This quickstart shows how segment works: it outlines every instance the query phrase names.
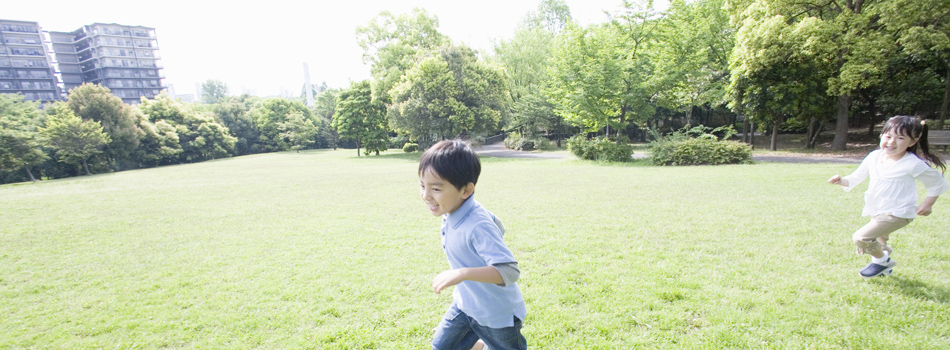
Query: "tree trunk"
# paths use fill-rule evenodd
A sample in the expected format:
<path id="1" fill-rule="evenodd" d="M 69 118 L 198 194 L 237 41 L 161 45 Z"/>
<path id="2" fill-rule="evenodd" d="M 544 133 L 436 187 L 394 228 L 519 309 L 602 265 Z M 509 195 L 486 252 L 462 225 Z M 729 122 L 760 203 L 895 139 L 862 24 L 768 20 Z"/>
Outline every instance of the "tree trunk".
<path id="1" fill-rule="evenodd" d="M 867 96 L 869 103 L 869 108 L 870 114 L 868 120 L 869 124 L 868 129 L 868 136 L 870 137 L 874 136 L 874 131 L 877 118 L 878 114 L 876 100 L 873 96 Z"/>
<path id="2" fill-rule="evenodd" d="M 772 151 L 777 151 L 777 140 L 779 132 L 780 127 L 782 124 L 784 118 L 782 116 L 778 116 L 773 119 L 773 129 L 771 135 L 770 145 L 769 149 Z"/>
<path id="3" fill-rule="evenodd" d="M 809 121 L 807 134 L 806 135 L 806 149 L 814 149 L 815 145 L 814 141 L 816 138 L 812 136 L 817 134 L 816 128 L 818 123 L 817 118 L 812 117 Z"/>
<path id="4" fill-rule="evenodd" d="M 950 62 L 948 62 L 947 67 L 947 73 L 945 81 L 945 90 L 944 97 L 936 127 L 937 130 L 942 130 L 947 116 L 948 110 L 948 105 L 950 105 Z"/>
<path id="5" fill-rule="evenodd" d="M 749 144 L 752 149 L 755 149 L 754 137 L 755 131 L 755 124 L 754 122 L 750 122 L 750 133 Z"/>
<path id="6" fill-rule="evenodd" d="M 86 175 L 91 175 L 91 174 L 88 168 L 87 161 L 84 159 L 83 158 L 82 164 L 85 171 Z"/>
<path id="7" fill-rule="evenodd" d="M 835 130 L 835 135 L 831 145 L 831 151 L 842 151 L 846 149 L 848 139 L 849 121 L 849 112 L 851 101 L 851 96 L 848 94 L 843 94 L 837 97 L 836 125 Z"/>
<path id="8" fill-rule="evenodd" d="M 32 182 L 36 182 L 36 180 L 29 168 L 29 166 L 24 166 L 25 169 L 28 174 L 31 181 Z"/>
<path id="9" fill-rule="evenodd" d="M 750 125 L 748 117 L 744 117 L 742 135 L 742 142 L 749 142 L 749 136 L 748 138 L 749 129 Z"/>

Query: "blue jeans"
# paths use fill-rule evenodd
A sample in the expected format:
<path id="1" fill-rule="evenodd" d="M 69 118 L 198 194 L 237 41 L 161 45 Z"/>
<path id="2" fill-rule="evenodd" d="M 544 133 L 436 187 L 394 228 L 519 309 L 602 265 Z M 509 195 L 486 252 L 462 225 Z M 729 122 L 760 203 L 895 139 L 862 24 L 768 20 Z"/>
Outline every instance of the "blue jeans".
<path id="1" fill-rule="evenodd" d="M 445 314 L 436 331 L 431 348 L 438 350 L 470 350 L 475 343 L 480 339 L 492 350 L 527 350 L 526 340 L 521 333 L 522 321 L 515 317 L 514 326 L 503 328 L 491 328 L 482 326 L 462 311 L 453 303 Z"/>

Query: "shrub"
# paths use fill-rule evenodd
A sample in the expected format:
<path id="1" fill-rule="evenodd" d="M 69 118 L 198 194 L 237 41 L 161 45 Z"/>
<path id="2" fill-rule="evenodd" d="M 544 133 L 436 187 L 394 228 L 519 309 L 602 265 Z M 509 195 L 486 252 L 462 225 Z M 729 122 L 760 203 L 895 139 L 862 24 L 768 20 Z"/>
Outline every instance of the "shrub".
<path id="1" fill-rule="evenodd" d="M 576 156 L 582 159 L 607 161 L 624 162 L 632 160 L 633 147 L 622 139 L 620 144 L 604 137 L 599 137 L 589 140 L 581 136 L 574 136 L 567 141 L 569 151 Z"/>
<path id="2" fill-rule="evenodd" d="M 407 136 L 399 135 L 398 136 L 392 137 L 390 138 L 389 145 L 388 147 L 391 149 L 403 147 L 405 144 L 410 142 L 409 138 Z"/>
<path id="3" fill-rule="evenodd" d="M 409 153 L 415 152 L 418 151 L 418 144 L 414 143 L 405 143 L 402 148 L 404 152 Z"/>
<path id="4" fill-rule="evenodd" d="M 654 144 L 651 159 L 653 164 L 658 165 L 710 165 L 751 163 L 751 147 L 746 144 L 734 141 L 721 141 L 705 138 L 691 138 L 679 141 L 665 141 Z"/>
<path id="5" fill-rule="evenodd" d="M 524 151 L 530 151 L 535 149 L 535 141 L 524 137 L 520 133 L 512 132 L 505 138 L 504 143 L 505 147 L 510 149 L 514 149 Z"/>

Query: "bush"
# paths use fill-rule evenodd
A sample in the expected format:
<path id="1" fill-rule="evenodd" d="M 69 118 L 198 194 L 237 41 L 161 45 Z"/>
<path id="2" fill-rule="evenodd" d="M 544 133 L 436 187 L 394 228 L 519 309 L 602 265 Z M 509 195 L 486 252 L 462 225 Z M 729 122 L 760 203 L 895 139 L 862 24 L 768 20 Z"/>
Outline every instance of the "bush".
<path id="1" fill-rule="evenodd" d="M 399 136 L 391 137 L 389 143 L 388 148 L 392 149 L 399 148 L 403 147 L 406 143 L 410 143 L 409 137 L 401 135 L 397 135 Z"/>
<path id="2" fill-rule="evenodd" d="M 581 136 L 573 136 L 567 142 L 569 151 L 576 156 L 582 159 L 607 161 L 624 162 L 632 160 L 633 150 L 633 146 L 623 140 L 619 144 L 607 138 L 599 137 L 589 140 Z"/>
<path id="3" fill-rule="evenodd" d="M 415 152 L 418 151 L 418 144 L 414 143 L 405 143 L 402 148 L 404 152 L 409 153 Z"/>
<path id="4" fill-rule="evenodd" d="M 720 141 L 708 138 L 691 138 L 686 140 L 657 142 L 653 147 L 651 160 L 654 165 L 710 165 L 751 163 L 751 147 L 744 143 L 733 141 Z"/>
<path id="5" fill-rule="evenodd" d="M 512 132 L 504 139 L 504 144 L 506 148 L 524 151 L 530 151 L 535 149 L 535 141 L 524 137 L 520 133 Z"/>

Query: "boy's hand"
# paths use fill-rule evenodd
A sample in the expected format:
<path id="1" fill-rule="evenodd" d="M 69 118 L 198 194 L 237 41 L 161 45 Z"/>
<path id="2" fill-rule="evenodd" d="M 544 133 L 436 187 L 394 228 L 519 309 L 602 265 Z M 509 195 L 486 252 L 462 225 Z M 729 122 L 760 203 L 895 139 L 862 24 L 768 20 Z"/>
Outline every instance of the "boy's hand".
<path id="1" fill-rule="evenodd" d="M 434 292 L 438 294 L 444 289 L 448 287 L 453 286 L 463 281 L 463 277 L 460 270 L 456 269 L 457 270 L 447 270 L 441 273 L 434 278 L 432 285 Z"/>

